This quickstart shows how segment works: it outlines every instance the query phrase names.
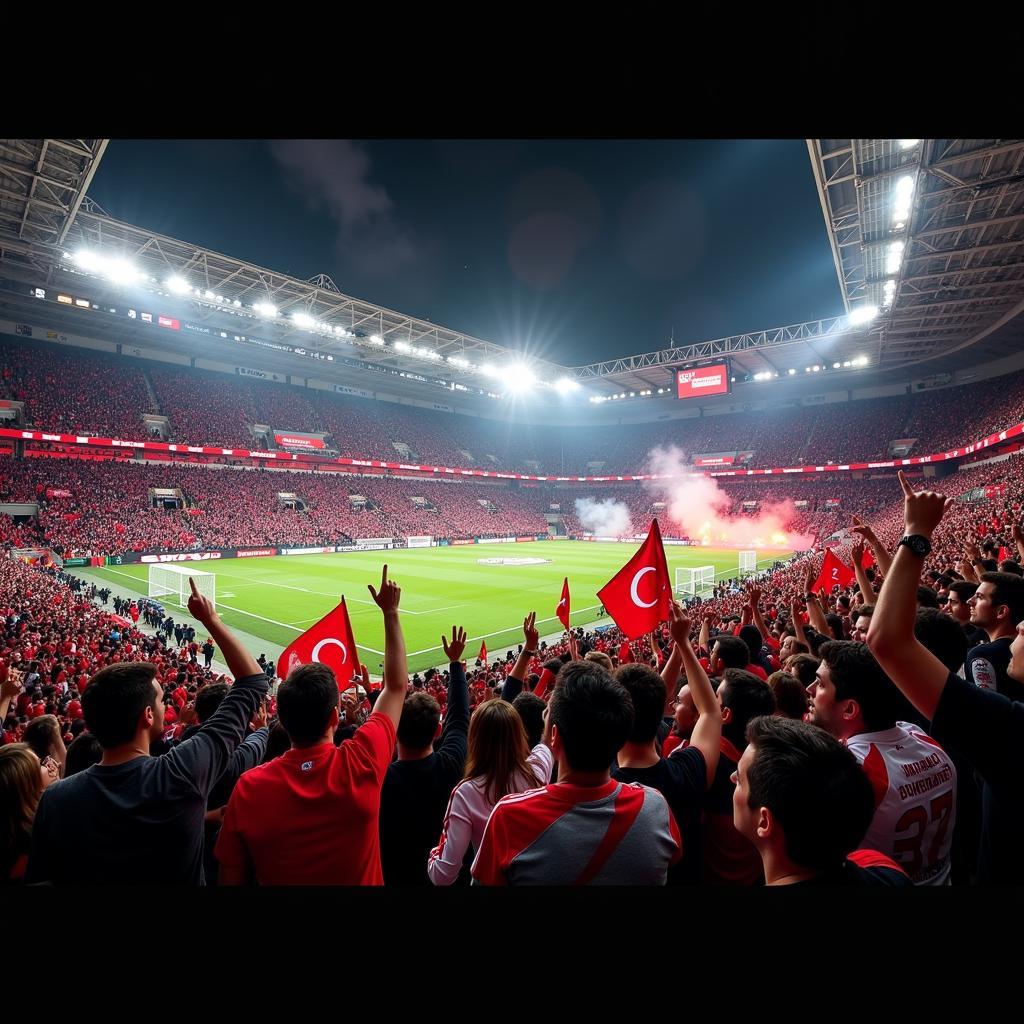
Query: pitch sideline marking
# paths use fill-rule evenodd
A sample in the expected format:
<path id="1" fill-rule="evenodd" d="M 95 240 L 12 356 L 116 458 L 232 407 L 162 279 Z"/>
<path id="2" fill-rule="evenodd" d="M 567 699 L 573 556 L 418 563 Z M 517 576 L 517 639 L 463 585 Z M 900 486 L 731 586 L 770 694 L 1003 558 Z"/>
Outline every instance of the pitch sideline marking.
<path id="1" fill-rule="evenodd" d="M 221 603 L 219 606 L 246 616 L 252 617 L 301 633 L 302 631 L 295 626 L 265 617 L 254 613 Z M 102 567 L 108 571 L 129 578 L 139 583 L 139 578 L 127 573 L 106 567 Z M 358 647 L 382 656 L 384 652 L 362 644 L 357 644 Z"/>

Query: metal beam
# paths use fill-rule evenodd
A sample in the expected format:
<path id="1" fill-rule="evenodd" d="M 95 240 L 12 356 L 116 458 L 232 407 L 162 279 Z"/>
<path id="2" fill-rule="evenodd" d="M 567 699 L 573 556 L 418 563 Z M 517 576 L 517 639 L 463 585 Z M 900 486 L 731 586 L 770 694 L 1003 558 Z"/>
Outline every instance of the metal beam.
<path id="1" fill-rule="evenodd" d="M 101 159 L 107 147 L 109 140 L 101 139 L 90 161 L 83 179 L 78 187 L 76 198 L 65 221 L 64 226 L 58 236 L 57 244 L 62 245 L 77 215 Z"/>

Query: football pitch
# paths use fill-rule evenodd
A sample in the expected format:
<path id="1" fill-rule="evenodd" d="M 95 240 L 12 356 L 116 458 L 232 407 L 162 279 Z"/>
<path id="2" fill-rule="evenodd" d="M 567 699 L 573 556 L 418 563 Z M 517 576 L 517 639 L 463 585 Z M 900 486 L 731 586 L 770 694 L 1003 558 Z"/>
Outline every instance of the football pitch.
<path id="1" fill-rule="evenodd" d="M 468 634 L 467 657 L 474 662 L 482 639 L 490 652 L 520 643 L 522 618 L 534 610 L 542 638 L 562 630 L 555 614 L 563 577 L 568 576 L 574 627 L 601 621 L 612 625 L 610 617 L 599 620 L 596 593 L 626 562 L 640 545 L 559 541 L 236 559 L 193 563 L 196 569 L 216 574 L 217 610 L 226 623 L 283 648 L 332 608 L 344 594 L 362 661 L 374 676 L 380 675 L 383 649 L 382 618 L 367 589 L 368 582 L 379 586 L 382 564 L 389 564 L 389 575 L 401 588 L 401 615 L 412 672 L 444 662 L 439 636 L 454 624 L 464 626 Z M 717 580 L 738 575 L 737 550 L 669 545 L 665 550 L 672 581 L 677 567 L 714 566 Z M 105 580 L 145 596 L 148 590 L 148 565 L 128 565 L 79 571 L 99 584 Z M 757 553 L 759 570 L 792 553 L 772 550 Z M 538 563 L 524 565 L 480 564 L 478 559 L 544 559 Z M 174 600 L 162 599 L 173 617 Z"/>

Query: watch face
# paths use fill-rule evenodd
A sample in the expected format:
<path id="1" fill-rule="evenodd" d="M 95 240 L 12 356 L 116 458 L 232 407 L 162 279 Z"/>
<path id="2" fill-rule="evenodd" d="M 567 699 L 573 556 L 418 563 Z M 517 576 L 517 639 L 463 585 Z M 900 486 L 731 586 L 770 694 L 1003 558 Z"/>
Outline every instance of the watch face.
<path id="1" fill-rule="evenodd" d="M 930 546 L 926 540 L 922 537 L 914 536 L 907 539 L 907 545 L 916 555 L 923 556 L 929 554 Z"/>

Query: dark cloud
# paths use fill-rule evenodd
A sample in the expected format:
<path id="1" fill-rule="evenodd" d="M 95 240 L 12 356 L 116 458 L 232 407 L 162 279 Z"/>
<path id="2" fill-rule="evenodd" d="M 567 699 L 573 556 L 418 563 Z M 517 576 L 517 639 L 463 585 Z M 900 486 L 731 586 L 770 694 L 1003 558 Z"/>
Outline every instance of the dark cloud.
<path id="1" fill-rule="evenodd" d="M 423 246 L 412 229 L 402 224 L 396 214 L 395 206 L 386 189 L 371 179 L 371 161 L 363 148 L 349 140 L 291 140 L 271 143 L 271 150 L 279 165 L 288 173 L 290 186 L 301 192 L 310 208 L 326 211 L 338 228 L 338 254 L 344 264 L 364 277 L 383 277 L 401 270 L 409 270 L 423 258 Z"/>

